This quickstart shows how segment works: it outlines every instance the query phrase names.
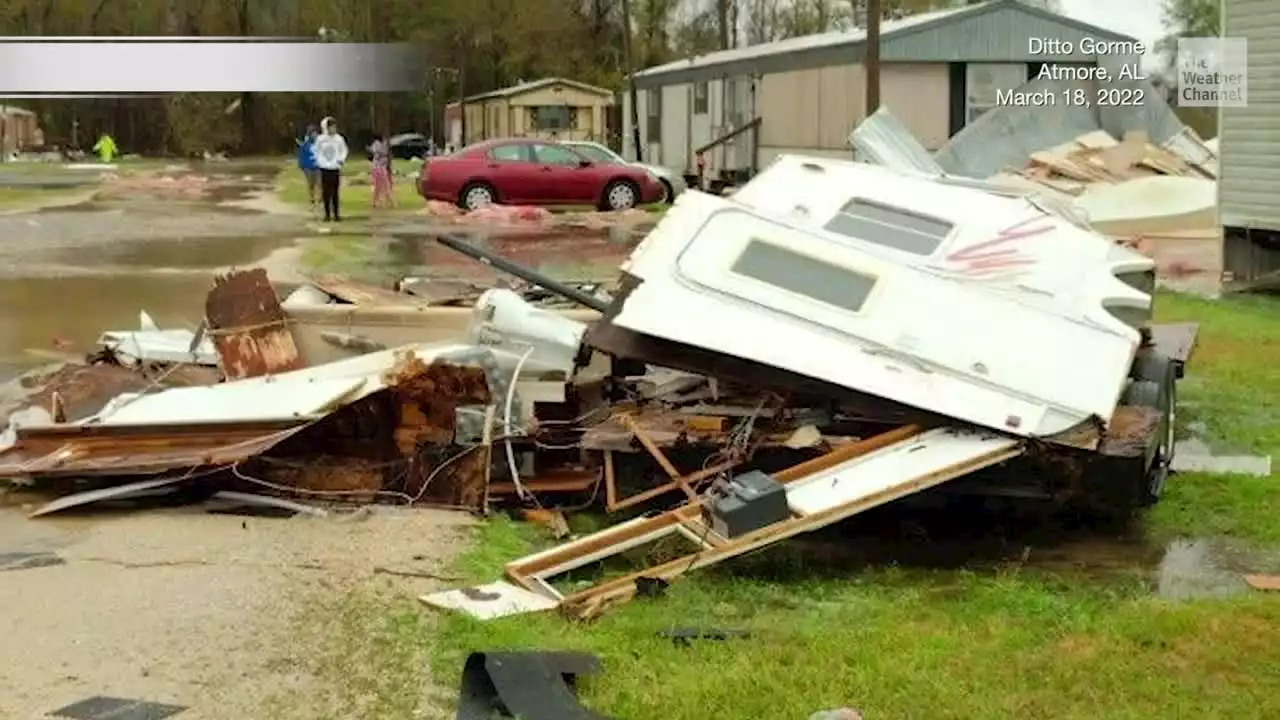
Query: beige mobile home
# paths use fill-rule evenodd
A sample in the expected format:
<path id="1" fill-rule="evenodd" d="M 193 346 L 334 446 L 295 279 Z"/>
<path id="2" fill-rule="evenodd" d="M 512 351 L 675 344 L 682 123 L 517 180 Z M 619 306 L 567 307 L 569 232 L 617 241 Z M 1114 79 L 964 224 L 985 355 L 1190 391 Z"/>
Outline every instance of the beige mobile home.
<path id="1" fill-rule="evenodd" d="M 848 158 L 847 136 L 864 115 L 865 83 L 861 60 L 865 31 L 857 28 L 716 52 L 636 72 L 643 161 L 691 173 L 697 151 L 704 148 L 708 177 L 748 175 L 783 152 Z M 1011 0 L 995 0 L 977 5 L 886 20 L 882 23 L 881 100 L 929 149 L 936 149 L 965 124 L 996 104 L 998 91 L 1009 91 L 1036 77 L 1045 66 L 1105 64 L 1114 68 L 1138 58 L 1118 52 L 1135 39 Z M 635 159 L 628 104 L 622 113 L 626 156 Z M 1107 42 L 1108 56 L 1101 61 L 1095 50 Z"/>
<path id="2" fill-rule="evenodd" d="M 607 143 L 610 135 L 609 111 L 614 105 L 614 91 L 563 78 L 546 78 L 464 98 L 461 106 L 455 102 L 445 108 L 447 140 L 459 146 L 490 138 L 519 137 L 558 138 L 564 140 L 589 140 Z M 465 141 L 462 137 L 463 127 L 460 107 L 466 108 Z"/>

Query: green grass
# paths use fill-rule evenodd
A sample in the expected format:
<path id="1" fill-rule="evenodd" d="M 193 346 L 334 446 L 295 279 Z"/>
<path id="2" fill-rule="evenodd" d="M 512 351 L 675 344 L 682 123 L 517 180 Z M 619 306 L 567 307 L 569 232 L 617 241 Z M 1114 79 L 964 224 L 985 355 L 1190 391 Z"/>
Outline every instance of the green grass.
<path id="1" fill-rule="evenodd" d="M 1163 292 L 1156 300 L 1157 319 L 1162 322 L 1197 322 L 1200 326 L 1198 342 L 1185 378 L 1179 385 L 1180 402 L 1179 425 L 1193 423 L 1203 427 L 1204 439 L 1212 447 L 1225 451 L 1264 454 L 1280 458 L 1280 300 L 1267 297 L 1233 297 L 1218 301 Z M 1265 478 L 1188 472 L 1171 478 L 1164 498 L 1147 517 L 1152 531 L 1164 534 L 1227 535 L 1265 543 L 1280 543 L 1280 473 Z"/>
<path id="2" fill-rule="evenodd" d="M 581 683 L 585 705 L 619 718 L 805 718 L 817 710 L 851 705 L 869 718 L 976 719 L 1069 718 L 1280 717 L 1280 594 L 1249 593 L 1225 599 L 1173 602 L 1154 598 L 1139 567 L 1100 575 L 1012 563 L 981 571 L 842 568 L 788 546 L 723 563 L 675 583 L 661 599 L 632 601 L 590 624 L 574 624 L 550 614 L 483 622 L 423 608 L 414 614 L 409 597 L 386 600 L 380 611 L 365 604 L 345 635 L 365 635 L 356 646 L 392 648 L 360 658 L 393 678 L 408 659 L 429 659 L 438 686 L 452 691 L 467 652 L 490 649 L 578 649 L 601 656 L 605 674 Z M 1215 302 L 1162 293 L 1156 302 L 1160 321 L 1199 321 L 1202 335 L 1182 392 L 1211 441 L 1256 453 L 1280 449 L 1273 419 L 1279 400 L 1280 301 L 1246 298 Z M 1165 498 L 1145 519 L 1154 543 L 1178 535 L 1227 534 L 1255 543 L 1280 543 L 1280 491 L 1275 480 L 1193 474 L 1172 477 Z M 533 527 L 496 518 L 479 526 L 473 546 L 456 561 L 455 572 L 473 583 L 499 578 L 504 564 L 550 542 Z M 746 629 L 752 637 L 677 646 L 655 634 L 665 628 L 688 627 Z M 422 690 L 408 680 L 387 682 L 370 692 L 389 703 Z"/>
<path id="3" fill-rule="evenodd" d="M 583 683 L 583 701 L 597 711 L 624 718 L 804 718 L 814 711 L 849 705 L 870 717 L 971 718 L 1156 718 L 1173 716 L 1270 717 L 1280 710 L 1280 678 L 1274 646 L 1280 639 L 1280 602 L 1263 595 L 1176 604 L 1153 599 L 1142 583 L 1123 579 L 1106 582 L 1078 575 L 1027 571 L 1012 567 L 988 573 L 876 569 L 836 579 L 804 579 L 803 568 L 781 580 L 752 579 L 789 561 L 783 548 L 712 569 L 673 586 L 661 600 L 637 600 L 589 625 L 571 624 L 551 614 L 481 622 L 453 614 L 440 616 L 431 653 L 442 682 L 448 682 L 469 650 L 496 648 L 577 649 L 600 655 L 606 675 Z M 477 548 L 458 562 L 477 582 L 499 576 L 502 562 L 530 550 L 528 530 L 507 521 L 490 521 L 478 533 Z M 750 638 L 679 647 L 655 635 L 662 629 L 687 626 L 748 630 Z"/>

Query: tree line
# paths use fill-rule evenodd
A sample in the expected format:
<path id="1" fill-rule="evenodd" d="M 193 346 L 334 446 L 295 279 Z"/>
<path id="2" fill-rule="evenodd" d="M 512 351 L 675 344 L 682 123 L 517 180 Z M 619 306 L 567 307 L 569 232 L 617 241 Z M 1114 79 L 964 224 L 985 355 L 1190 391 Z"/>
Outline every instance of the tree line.
<path id="1" fill-rule="evenodd" d="M 15 36 L 317 36 L 323 27 L 331 38 L 354 42 L 421 42 L 438 71 L 425 73 L 421 92 L 379 94 L 176 94 L 169 97 L 32 101 L 24 103 L 39 114 L 48 144 L 90 144 L 98 132 L 111 132 L 128 152 L 187 154 L 220 149 L 242 154 L 280 151 L 290 147 L 301 126 L 326 114 L 338 117 L 348 131 L 430 132 L 442 139 L 440 120 L 444 105 L 461 97 L 544 77 L 561 76 L 621 91 L 629 70 L 623 51 L 625 33 L 631 33 L 632 66 L 638 69 L 706 52 L 850 27 L 862 14 L 865 0 L 630 0 L 630 27 L 617 0 L 270 0 L 0 0 L 0 34 Z M 965 4 L 974 0 L 881 0 L 885 15 L 896 16 Z M 1058 0 L 1024 0 L 1056 10 Z M 1212 0 L 1178 0 L 1206 4 Z"/>

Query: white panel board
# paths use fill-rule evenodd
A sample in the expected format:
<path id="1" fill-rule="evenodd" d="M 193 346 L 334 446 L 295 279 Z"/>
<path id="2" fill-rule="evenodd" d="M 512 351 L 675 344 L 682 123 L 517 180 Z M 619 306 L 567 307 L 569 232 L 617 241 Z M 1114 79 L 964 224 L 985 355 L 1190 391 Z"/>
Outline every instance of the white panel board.
<path id="1" fill-rule="evenodd" d="M 967 464 L 986 456 L 995 457 L 1002 450 L 1012 451 L 1019 445 L 1019 440 L 998 434 L 947 428 L 939 428 L 847 462 L 788 486 L 787 498 L 792 511 L 803 514 L 813 514 L 882 494 L 889 494 L 904 485 L 945 472 L 954 467 Z"/>

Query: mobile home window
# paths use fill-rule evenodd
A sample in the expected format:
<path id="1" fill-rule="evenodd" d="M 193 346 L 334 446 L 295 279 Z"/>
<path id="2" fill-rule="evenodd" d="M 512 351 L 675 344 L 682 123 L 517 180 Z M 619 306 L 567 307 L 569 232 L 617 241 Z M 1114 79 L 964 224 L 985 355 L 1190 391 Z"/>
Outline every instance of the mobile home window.
<path id="1" fill-rule="evenodd" d="M 935 251 L 954 227 L 952 223 L 889 206 L 860 199 L 854 199 L 847 203 L 825 226 L 828 231 L 918 255 L 930 255 Z"/>
<path id="2" fill-rule="evenodd" d="M 661 142 L 661 88 L 653 88 L 647 91 L 647 119 L 646 138 L 649 143 Z"/>
<path id="3" fill-rule="evenodd" d="M 565 130 L 572 128 L 572 112 L 568 106 L 537 106 L 530 108 L 534 126 L 536 130 Z"/>
<path id="4" fill-rule="evenodd" d="M 694 114 L 706 114 L 708 111 L 708 94 L 709 90 L 707 82 L 696 82 L 693 87 L 693 106 Z"/>
<path id="5" fill-rule="evenodd" d="M 761 241 L 751 239 L 730 268 L 733 272 L 850 312 L 859 312 L 877 282 L 875 277 L 830 264 L 812 257 Z"/>

